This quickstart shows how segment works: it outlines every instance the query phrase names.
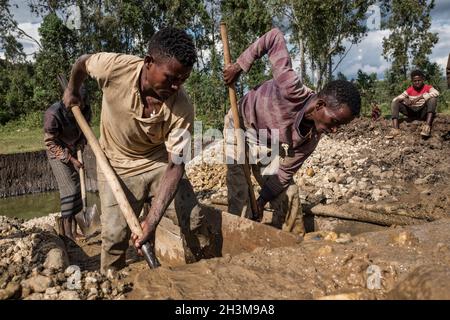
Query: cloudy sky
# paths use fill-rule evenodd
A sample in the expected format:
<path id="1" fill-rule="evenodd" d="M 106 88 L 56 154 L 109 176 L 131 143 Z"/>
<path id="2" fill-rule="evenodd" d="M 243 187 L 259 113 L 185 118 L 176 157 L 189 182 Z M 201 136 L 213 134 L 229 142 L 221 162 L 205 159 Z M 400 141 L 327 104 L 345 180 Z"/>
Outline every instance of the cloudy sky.
<path id="1" fill-rule="evenodd" d="M 348 77 L 354 76 L 359 68 L 367 73 L 375 72 L 381 79 L 385 70 L 390 66 L 390 62 L 386 61 L 382 55 L 382 45 L 383 37 L 388 37 L 390 32 L 387 30 L 374 30 L 368 32 L 368 36 L 360 43 L 357 46 L 353 46 L 346 57 L 337 68 L 336 72 L 341 72 Z M 446 65 L 448 57 L 450 53 L 450 0 L 435 0 L 435 8 L 431 11 L 432 19 L 432 25 L 429 31 L 438 33 L 439 41 L 434 47 L 430 58 L 432 62 L 437 62 L 444 70 Z"/>
<path id="2" fill-rule="evenodd" d="M 368 32 L 368 36 L 361 42 L 357 45 L 352 46 L 346 57 L 341 63 L 334 73 L 341 72 L 349 78 L 353 78 L 359 68 L 367 73 L 376 72 L 379 78 L 383 78 L 383 73 L 391 64 L 382 57 L 382 40 L 389 35 L 389 31 L 385 30 L 377 30 L 376 25 L 374 30 Z M 439 41 L 435 46 L 430 57 L 431 61 L 436 62 L 444 69 L 446 65 L 448 56 L 450 52 L 450 0 L 435 0 L 436 5 L 432 12 L 432 23 L 431 32 L 438 32 Z M 11 0 L 10 4 L 17 4 L 19 8 L 13 8 L 13 12 L 22 29 L 35 38 L 40 39 L 37 30 L 40 24 L 41 19 L 37 18 L 30 13 L 28 7 L 19 0 Z M 36 50 L 36 45 L 30 41 L 23 41 L 25 52 L 30 55 Z"/>

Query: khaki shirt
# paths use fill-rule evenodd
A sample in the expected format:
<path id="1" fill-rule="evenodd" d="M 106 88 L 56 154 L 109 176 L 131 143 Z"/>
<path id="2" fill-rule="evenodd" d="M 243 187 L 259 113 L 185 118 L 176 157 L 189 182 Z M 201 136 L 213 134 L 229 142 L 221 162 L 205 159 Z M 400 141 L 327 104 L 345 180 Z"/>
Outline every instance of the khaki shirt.
<path id="1" fill-rule="evenodd" d="M 180 155 L 190 143 L 190 134 L 192 130 L 194 118 L 194 109 L 183 88 L 169 98 L 163 104 L 158 114 L 153 115 L 149 118 L 142 118 L 144 106 L 139 91 L 139 79 L 144 60 L 136 56 L 112 53 L 99 53 L 91 55 L 86 62 L 86 68 L 89 75 L 97 81 L 103 93 L 100 129 L 100 145 L 117 174 L 125 177 L 137 175 L 165 165 L 168 160 L 168 152 L 173 154 Z"/>

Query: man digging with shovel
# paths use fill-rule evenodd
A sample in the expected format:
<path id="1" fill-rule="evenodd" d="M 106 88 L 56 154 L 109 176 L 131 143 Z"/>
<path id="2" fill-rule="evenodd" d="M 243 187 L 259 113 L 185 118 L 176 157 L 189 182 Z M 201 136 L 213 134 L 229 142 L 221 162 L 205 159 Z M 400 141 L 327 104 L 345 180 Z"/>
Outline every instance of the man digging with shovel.
<path id="1" fill-rule="evenodd" d="M 360 94 L 354 85 L 347 81 L 331 81 L 318 94 L 305 86 L 293 68 L 284 37 L 280 30 L 272 29 L 251 45 L 241 54 L 236 63 L 226 66 L 224 70 L 224 79 L 227 85 L 234 83 L 242 71 L 248 72 L 254 61 L 267 54 L 272 67 L 273 78 L 250 90 L 239 102 L 239 115 L 241 119 L 242 129 L 249 133 L 253 131 L 255 134 L 249 135 L 248 144 L 249 154 L 255 154 L 261 143 L 259 134 L 261 129 L 267 130 L 267 138 L 271 139 L 274 131 L 278 130 L 280 151 L 266 167 L 256 164 L 257 174 L 262 170 L 262 188 L 257 201 L 258 212 L 256 219 L 261 220 L 265 204 L 270 202 L 274 210 L 272 224 L 277 227 L 300 234 L 304 232 L 303 218 L 297 185 L 293 181 L 293 176 L 316 147 L 322 134 L 334 133 L 340 125 L 348 123 L 360 113 Z M 244 173 L 241 164 L 229 163 L 227 172 L 228 212 L 241 215 L 248 201 L 249 193 L 244 178 Z M 233 146 L 236 142 L 232 133 L 234 125 L 232 116 L 230 111 L 225 118 L 225 138 L 228 150 L 234 150 Z"/>
<path id="2" fill-rule="evenodd" d="M 77 224 L 80 228 L 83 236 L 88 236 L 94 233 L 99 224 L 99 219 L 97 211 L 93 207 L 87 210 L 83 204 L 82 186 L 80 184 L 80 176 L 79 172 L 84 165 L 77 155 L 77 150 L 79 155 L 86 144 L 86 140 L 84 136 L 77 126 L 74 116 L 64 105 L 61 100 L 47 109 L 44 116 L 44 142 L 46 146 L 46 151 L 49 162 L 57 182 L 60 194 L 61 206 L 61 217 L 57 218 L 58 231 L 61 235 L 73 240 L 80 236 L 77 232 Z M 85 117 L 89 120 L 91 116 L 91 109 L 87 100 L 87 94 L 83 88 L 82 95 L 85 107 L 83 111 Z"/>
<path id="3" fill-rule="evenodd" d="M 193 65 L 196 60 L 196 51 L 192 40 L 184 31 L 173 28 L 165 28 L 156 33 L 150 40 L 147 54 L 144 59 L 130 55 L 111 53 L 99 53 L 81 56 L 73 66 L 70 80 L 64 96 L 66 106 L 78 105 L 82 102 L 79 96 L 79 88 L 87 76 L 94 78 L 98 83 L 103 93 L 100 132 L 100 145 L 107 159 L 117 175 L 135 215 L 140 213 L 144 203 L 150 195 L 151 199 L 150 209 L 142 225 L 142 237 L 133 234 L 134 245 L 139 249 L 147 242 L 154 246 L 156 228 L 173 198 L 176 216 L 169 216 L 181 229 L 187 262 L 196 261 L 202 257 L 202 248 L 208 245 L 203 215 L 190 183 L 184 174 L 184 163 L 173 161 L 182 157 L 192 129 L 194 117 L 194 110 L 182 85 L 190 75 Z M 106 273 L 124 268 L 126 264 L 126 255 L 131 233 L 113 192 L 102 170 L 97 170 L 99 191 L 102 209 L 102 235 L 101 272 Z"/>

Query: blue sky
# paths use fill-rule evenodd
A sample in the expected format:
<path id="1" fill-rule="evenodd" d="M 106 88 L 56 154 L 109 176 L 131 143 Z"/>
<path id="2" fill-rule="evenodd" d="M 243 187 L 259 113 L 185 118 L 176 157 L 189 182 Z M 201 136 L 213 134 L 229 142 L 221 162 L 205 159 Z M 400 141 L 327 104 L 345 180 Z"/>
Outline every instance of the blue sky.
<path id="1" fill-rule="evenodd" d="M 349 78 L 353 78 L 359 68 L 367 73 L 376 72 L 379 78 L 383 78 L 384 71 L 390 66 L 390 62 L 386 61 L 382 56 L 382 40 L 389 35 L 389 30 L 373 30 L 368 32 L 367 36 L 362 42 L 357 45 L 352 46 L 346 57 L 336 69 L 335 73 L 341 72 Z M 439 41 L 435 46 L 430 56 L 431 62 L 437 62 L 443 70 L 445 68 L 450 50 L 450 0 L 435 0 L 435 7 L 432 12 L 432 25 L 430 31 L 438 33 Z M 19 9 L 13 9 L 13 12 L 22 29 L 35 38 L 39 38 L 37 30 L 40 24 L 41 19 L 34 16 L 30 13 L 28 8 L 21 0 L 11 0 L 10 3 L 19 5 Z M 26 53 L 31 55 L 36 49 L 36 46 L 32 41 L 22 41 Z M 297 60 L 294 65 L 299 65 Z"/>

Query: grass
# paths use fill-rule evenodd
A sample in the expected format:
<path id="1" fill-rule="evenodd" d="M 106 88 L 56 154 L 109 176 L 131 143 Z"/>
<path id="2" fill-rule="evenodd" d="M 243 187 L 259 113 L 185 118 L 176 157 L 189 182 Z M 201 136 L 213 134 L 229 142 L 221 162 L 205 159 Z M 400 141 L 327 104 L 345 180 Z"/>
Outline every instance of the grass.
<path id="1" fill-rule="evenodd" d="M 8 154 L 28 152 L 43 150 L 45 147 L 43 140 L 43 136 L 42 117 L 40 113 L 32 113 L 17 120 L 10 122 L 3 126 L 0 126 L 0 154 Z M 92 126 L 92 128 L 96 136 L 99 137 L 99 125 Z"/>
<path id="2" fill-rule="evenodd" d="M 0 126 L 0 154 L 8 154 L 28 152 L 36 151 L 45 149 L 43 141 L 42 114 L 41 112 L 35 112 L 26 115 L 16 120 L 8 122 L 6 125 Z M 449 93 L 445 92 L 447 105 L 438 105 L 438 113 L 450 114 L 450 108 Z M 390 116 L 390 105 L 387 103 L 382 103 L 380 106 L 383 116 Z M 99 125 L 95 124 L 92 128 L 98 139 L 99 136 Z"/>
<path id="3" fill-rule="evenodd" d="M 37 151 L 45 149 L 43 138 L 43 128 L 35 128 L 31 129 L 25 128 L 23 129 L 16 129 L 16 131 L 4 131 L 0 130 L 0 154 L 8 154 L 28 152 Z M 97 137 L 99 137 L 99 126 L 94 126 L 92 129 Z"/>

